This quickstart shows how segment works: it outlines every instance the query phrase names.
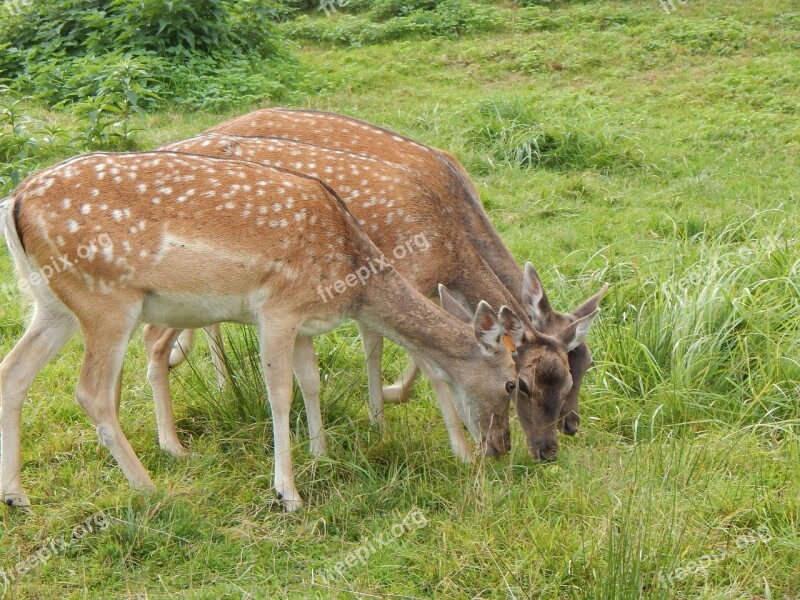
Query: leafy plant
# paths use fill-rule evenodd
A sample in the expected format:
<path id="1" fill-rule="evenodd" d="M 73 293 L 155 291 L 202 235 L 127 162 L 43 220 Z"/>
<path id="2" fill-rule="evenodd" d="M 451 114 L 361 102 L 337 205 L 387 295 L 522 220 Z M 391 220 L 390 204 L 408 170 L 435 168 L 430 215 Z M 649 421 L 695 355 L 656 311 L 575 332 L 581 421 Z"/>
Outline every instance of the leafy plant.
<path id="1" fill-rule="evenodd" d="M 159 99 L 158 95 L 150 89 L 150 76 L 147 71 L 136 59 L 127 56 L 121 58 L 107 70 L 103 70 L 87 82 L 95 91 L 85 99 L 75 103 L 74 108 L 76 114 L 88 119 L 88 126 L 81 135 L 89 149 L 133 149 L 135 145 L 133 134 L 140 129 L 133 124 L 134 117 L 143 115 L 145 107 L 152 105 Z M 70 100 L 64 100 L 62 105 Z"/>
<path id="2" fill-rule="evenodd" d="M 19 12 L 0 12 L 0 77 L 7 77 L 14 87 L 43 100 L 50 106 L 63 106 L 76 102 L 87 103 L 108 113 L 129 111 L 119 101 L 108 98 L 109 75 L 124 69 L 123 60 L 132 65 L 128 89 L 122 92 L 131 108 L 148 110 L 165 101 L 178 101 L 186 94 L 205 95 L 201 85 L 206 85 L 210 96 L 224 96 L 235 103 L 241 82 L 238 78 L 228 78 L 222 91 L 218 82 L 191 75 L 182 79 L 180 88 L 172 81 L 174 68 L 197 68 L 204 73 L 210 63 L 219 74 L 232 69 L 241 72 L 242 62 L 261 61 L 261 72 L 284 78 L 267 80 L 263 76 L 241 96 L 240 103 L 266 97 L 283 90 L 294 78 L 283 76 L 299 70 L 271 19 L 274 15 L 268 4 L 260 0 L 116 0 L 109 2 L 94 0 L 44 0 L 22 6 Z M 103 138 L 106 120 L 98 119 L 93 136 Z M 106 96 L 95 100 L 88 99 L 95 95 Z M 281 67 L 271 70 L 273 61 Z"/>
<path id="3" fill-rule="evenodd" d="M 64 131 L 56 127 L 44 125 L 31 117 L 25 112 L 24 107 L 29 98 L 17 94 L 5 85 L 0 85 L 0 164 L 0 194 L 16 186 L 29 174 L 38 168 L 41 157 L 56 151 L 62 150 L 69 144 L 65 139 L 69 135 Z"/>

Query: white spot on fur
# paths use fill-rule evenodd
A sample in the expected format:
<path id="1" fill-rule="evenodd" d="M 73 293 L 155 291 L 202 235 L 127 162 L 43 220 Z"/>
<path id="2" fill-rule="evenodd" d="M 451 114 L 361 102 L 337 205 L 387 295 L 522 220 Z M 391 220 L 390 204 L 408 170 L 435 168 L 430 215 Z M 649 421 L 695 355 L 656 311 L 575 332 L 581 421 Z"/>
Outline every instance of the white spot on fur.
<path id="1" fill-rule="evenodd" d="M 72 219 L 71 219 L 67 221 L 67 229 L 70 233 L 74 233 L 78 231 L 79 227 L 76 221 Z"/>

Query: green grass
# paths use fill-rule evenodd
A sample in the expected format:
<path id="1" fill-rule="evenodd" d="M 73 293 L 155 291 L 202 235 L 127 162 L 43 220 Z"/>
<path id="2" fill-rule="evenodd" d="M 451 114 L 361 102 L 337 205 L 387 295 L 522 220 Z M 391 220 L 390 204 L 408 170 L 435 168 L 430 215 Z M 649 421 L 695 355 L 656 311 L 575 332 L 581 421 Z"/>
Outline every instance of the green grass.
<path id="1" fill-rule="evenodd" d="M 583 384 L 581 435 L 564 439 L 557 464 L 536 464 L 515 427 L 511 456 L 464 466 L 454 461 L 428 385 L 418 386 L 413 403 L 388 408 L 388 434 L 380 440 L 366 417 L 366 380 L 356 329 L 348 325 L 317 341 L 323 369 L 323 413 L 330 436 L 330 456 L 312 461 L 299 395 L 293 419 L 297 484 L 309 507 L 302 515 L 284 515 L 272 490 L 271 426 L 256 368 L 246 355 L 253 337 L 238 327 L 225 328 L 238 353 L 230 357 L 238 385 L 219 393 L 205 345 L 172 376 L 179 430 L 193 452 L 187 460 L 174 461 L 159 450 L 141 343 L 135 339 L 126 362 L 122 422 L 137 452 L 162 491 L 146 498 L 131 491 L 73 397 L 82 344 L 76 338 L 36 380 L 24 413 L 23 475 L 34 506 L 30 512 L 1 510 L 0 568 L 7 570 L 101 510 L 111 523 L 24 574 L 5 594 L 12 598 L 190 597 L 195 598 L 339 597 L 542 598 L 800 598 L 800 212 L 797 207 L 800 178 L 800 14 L 791 0 L 751 3 L 689 2 L 668 15 L 654 1 L 596 1 L 477 5 L 499 22 L 458 37 L 405 33 L 389 44 L 327 42 L 333 30 L 365 15 L 313 16 L 300 21 L 306 34 L 296 51 L 317 82 L 318 93 L 294 104 L 350 113 L 454 152 L 472 173 L 495 225 L 520 262 L 534 262 L 555 305 L 568 309 L 609 281 L 601 318 L 589 337 L 595 361 Z M 188 112 L 178 107 L 143 117 L 136 142 L 144 150 L 201 131 L 233 113 Z M 325 584 L 313 576 L 399 525 L 416 506 L 428 524 L 409 532 Z M 2 303 L 0 343 L 5 354 L 22 333 L 29 309 L 18 293 L 10 291 Z M 80 118 L 24 102 L 27 114 L 57 128 L 82 128 Z M 402 370 L 404 355 L 394 348 L 384 360 L 387 380 Z M 56 161 L 72 152 L 54 143 L 39 154 L 37 165 Z M 6 253 L 0 255 L 0 284 L 13 284 L 13 267 Z M 701 560 L 706 568 L 682 572 Z"/>

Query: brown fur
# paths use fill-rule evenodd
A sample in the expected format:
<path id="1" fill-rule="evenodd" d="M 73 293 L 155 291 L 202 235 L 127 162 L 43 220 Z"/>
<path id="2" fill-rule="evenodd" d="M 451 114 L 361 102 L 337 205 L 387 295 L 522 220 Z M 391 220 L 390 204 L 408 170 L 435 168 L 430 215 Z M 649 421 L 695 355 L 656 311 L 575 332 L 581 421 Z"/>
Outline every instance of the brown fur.
<path id="1" fill-rule="evenodd" d="M 30 281 L 37 308 L 30 328 L 0 366 L 0 486 L 4 500 L 20 505 L 28 502 L 19 480 L 19 415 L 28 385 L 78 325 L 84 334 L 86 351 L 77 390 L 77 398 L 97 427 L 98 434 L 134 487 L 148 488 L 154 485 L 124 436 L 114 409 L 114 396 L 127 342 L 140 320 L 165 327 L 192 327 L 230 320 L 257 324 L 275 432 L 275 486 L 287 509 L 294 510 L 302 504 L 292 478 L 289 422 L 295 337 L 327 329 L 348 316 L 422 355 L 456 390 L 466 425 L 489 454 L 508 451 L 508 383 L 517 381 L 512 356 L 500 341 L 503 331 L 498 318 L 487 304 L 480 304 L 471 328 L 426 300 L 389 266 L 376 271 L 365 285 L 349 285 L 326 302 L 318 294 L 318 284 L 346 279 L 356 269 L 381 255 L 344 205 L 326 185 L 314 179 L 247 162 L 168 152 L 133 154 L 91 154 L 43 170 L 23 182 L 10 197 L 18 227 L 6 215 L 5 230 L 19 272 Z M 62 255 L 72 265 L 47 273 L 47 280 L 31 276 Z"/>
<path id="2" fill-rule="evenodd" d="M 393 249 L 418 236 L 423 236 L 431 247 L 394 262 L 394 266 L 403 277 L 426 296 L 433 295 L 439 282 L 461 295 L 471 307 L 484 300 L 497 309 L 503 305 L 512 306 L 516 314 L 524 316 L 524 310 L 475 250 L 460 227 L 453 225 L 455 211 L 442 200 L 452 195 L 445 182 L 439 178 L 424 176 L 407 167 L 369 157 L 279 138 L 206 134 L 164 146 L 162 150 L 187 152 L 244 159 L 278 167 L 289 167 L 318 178 L 333 187 L 380 250 L 389 256 Z M 556 427 L 561 406 L 561 398 L 571 388 L 563 384 L 570 376 L 565 346 L 556 338 L 546 338 L 529 326 L 525 331 L 515 355 L 520 375 L 538 390 L 529 400 L 535 404 L 524 413 L 530 418 L 520 419 L 529 444 L 537 457 L 539 447 L 552 448 L 547 457 L 553 457 L 557 446 Z M 539 360 L 543 346 L 561 356 L 553 368 L 564 365 L 560 372 L 547 379 L 540 376 Z M 554 395 L 560 400 L 555 404 L 543 401 Z"/>
<path id="3" fill-rule="evenodd" d="M 266 108 L 238 117 L 211 128 L 209 132 L 248 135 L 269 136 L 312 143 L 324 147 L 348 151 L 372 158 L 402 165 L 421 175 L 427 184 L 432 181 L 445 190 L 439 199 L 449 210 L 452 217 L 460 226 L 471 243 L 517 302 L 522 303 L 523 272 L 492 225 L 481 204 L 479 195 L 465 170 L 453 156 L 442 150 L 424 145 L 385 129 L 351 117 L 316 111 Z M 579 420 L 578 398 L 581 381 L 591 362 L 591 354 L 585 342 L 572 351 L 569 363 L 573 383 L 560 410 L 559 428 L 570 434 L 577 432 Z M 556 313 L 564 318 L 551 319 L 551 327 L 539 331 L 548 335 L 556 335 L 576 319 L 569 313 Z M 530 431 L 526 431 L 530 441 Z"/>

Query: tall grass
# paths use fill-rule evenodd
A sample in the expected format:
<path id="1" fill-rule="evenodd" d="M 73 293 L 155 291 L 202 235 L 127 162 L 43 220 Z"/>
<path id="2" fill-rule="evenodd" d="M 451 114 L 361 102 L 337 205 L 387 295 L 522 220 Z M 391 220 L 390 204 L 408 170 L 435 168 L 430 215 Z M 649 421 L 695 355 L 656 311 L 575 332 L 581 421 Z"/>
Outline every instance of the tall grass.
<path id="1" fill-rule="evenodd" d="M 668 423 L 715 422 L 719 425 L 777 424 L 797 419 L 800 414 L 796 400 L 800 391 L 800 293 L 800 240 L 794 233 L 794 216 L 782 208 L 731 220 L 717 230 L 708 227 L 690 234 L 692 227 L 675 223 L 663 232 L 662 250 L 650 259 L 621 265 L 608 263 L 579 274 L 581 288 L 590 289 L 589 281 L 611 280 L 612 288 L 603 305 L 604 313 L 594 334 L 597 391 L 637 404 L 659 402 L 658 418 Z M 558 274 L 555 284 L 561 294 L 570 295 L 575 283 Z"/>

